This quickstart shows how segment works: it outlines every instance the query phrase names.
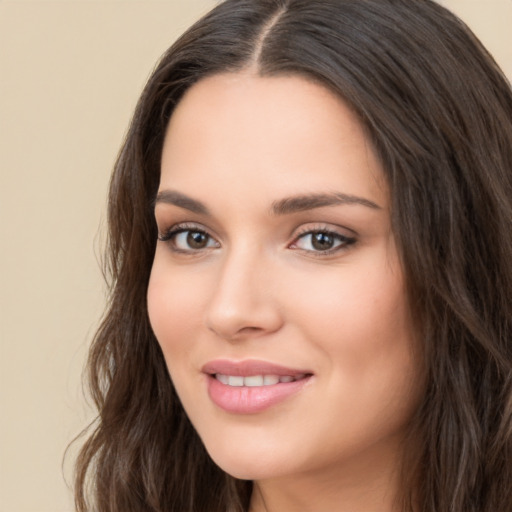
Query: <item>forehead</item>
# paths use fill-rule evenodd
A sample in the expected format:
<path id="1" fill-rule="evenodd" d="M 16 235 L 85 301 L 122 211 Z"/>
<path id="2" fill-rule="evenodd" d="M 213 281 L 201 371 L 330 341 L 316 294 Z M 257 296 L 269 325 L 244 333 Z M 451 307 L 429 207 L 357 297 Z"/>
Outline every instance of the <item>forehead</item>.
<path id="1" fill-rule="evenodd" d="M 161 188 L 183 188 L 200 193 L 203 187 L 212 187 L 222 194 L 222 188 L 236 188 L 238 194 L 264 188 L 273 190 L 277 195 L 308 192 L 318 189 L 324 191 L 342 188 L 342 192 L 362 195 L 382 204 L 386 189 L 380 164 L 357 117 L 341 99 L 323 86 L 298 76 L 263 77 L 247 72 L 214 75 L 204 79 L 190 88 L 175 110 L 169 124 L 164 144 L 162 159 Z"/>

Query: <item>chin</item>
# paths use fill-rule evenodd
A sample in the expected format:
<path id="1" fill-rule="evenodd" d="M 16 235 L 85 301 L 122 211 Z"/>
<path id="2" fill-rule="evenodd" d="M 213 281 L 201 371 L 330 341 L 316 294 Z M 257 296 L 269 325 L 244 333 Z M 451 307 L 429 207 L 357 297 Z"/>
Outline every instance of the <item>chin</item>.
<path id="1" fill-rule="evenodd" d="M 283 476 L 286 472 L 276 467 L 276 461 L 273 457 L 271 461 L 259 460 L 258 461 L 252 460 L 248 461 L 240 458 L 224 457 L 212 457 L 215 463 L 225 472 L 235 478 L 243 480 L 265 480 Z"/>
<path id="2" fill-rule="evenodd" d="M 292 471 L 289 463 L 291 458 L 276 450 L 271 443 L 244 443 L 230 442 L 229 438 L 224 445 L 221 441 L 215 441 L 205 444 L 207 450 L 214 463 L 227 473 L 236 478 L 244 480 L 263 480 L 282 476 Z M 287 465 L 283 462 L 288 459 Z"/>

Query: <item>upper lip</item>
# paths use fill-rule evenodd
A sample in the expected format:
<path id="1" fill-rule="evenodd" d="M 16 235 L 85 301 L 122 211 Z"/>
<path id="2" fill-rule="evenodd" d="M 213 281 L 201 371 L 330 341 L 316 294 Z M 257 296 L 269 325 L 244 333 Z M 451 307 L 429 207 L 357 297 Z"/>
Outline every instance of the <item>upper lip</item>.
<path id="1" fill-rule="evenodd" d="M 202 368 L 202 372 L 210 375 L 219 374 L 234 376 L 241 376 L 245 377 L 257 375 L 297 376 L 312 373 L 310 370 L 304 369 L 291 368 L 276 364 L 260 360 L 249 360 L 235 361 L 222 359 L 218 359 L 206 363 Z"/>

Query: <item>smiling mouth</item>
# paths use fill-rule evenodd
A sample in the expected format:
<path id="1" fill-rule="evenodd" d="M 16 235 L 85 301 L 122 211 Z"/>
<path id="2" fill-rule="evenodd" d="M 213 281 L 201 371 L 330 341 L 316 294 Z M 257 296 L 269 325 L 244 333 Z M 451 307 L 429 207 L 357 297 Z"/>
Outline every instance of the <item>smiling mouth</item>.
<path id="1" fill-rule="evenodd" d="M 201 370 L 206 377 L 206 385 L 209 398 L 214 404 L 228 413 L 237 414 L 254 414 L 262 412 L 300 393 L 312 381 L 313 373 L 303 368 L 297 368 L 287 367 L 266 361 L 252 359 L 239 361 L 217 359 L 206 363 Z"/>
<path id="2" fill-rule="evenodd" d="M 209 397 L 216 406 L 231 414 L 255 414 L 263 412 L 296 395 L 301 393 L 312 379 L 313 374 L 303 370 L 293 369 L 261 361 L 252 360 L 237 362 L 218 360 L 206 364 L 202 370 L 207 377 L 206 383 Z"/>
<path id="3" fill-rule="evenodd" d="M 254 387 L 271 386 L 283 383 L 288 383 L 304 379 L 308 374 L 288 375 L 255 375 L 249 376 L 229 375 L 217 373 L 212 375 L 215 379 L 225 385 L 233 387 Z"/>

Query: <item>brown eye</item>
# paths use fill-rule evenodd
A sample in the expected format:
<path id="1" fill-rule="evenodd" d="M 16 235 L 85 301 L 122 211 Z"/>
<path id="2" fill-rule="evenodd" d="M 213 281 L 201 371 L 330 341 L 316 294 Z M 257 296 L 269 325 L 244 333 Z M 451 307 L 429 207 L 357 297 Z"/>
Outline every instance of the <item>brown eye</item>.
<path id="1" fill-rule="evenodd" d="M 300 249 L 308 252 L 324 254 L 333 253 L 355 243 L 355 238 L 345 236 L 337 232 L 325 231 L 311 231 L 301 235 L 293 245 L 292 247 Z"/>
<path id="2" fill-rule="evenodd" d="M 197 231 L 196 232 L 192 231 L 187 231 L 189 232 L 184 232 L 187 234 L 186 238 L 186 242 L 189 248 L 194 249 L 202 249 L 208 247 L 208 242 L 210 238 L 206 233 Z"/>
<path id="3" fill-rule="evenodd" d="M 221 247 L 218 242 L 206 232 L 199 229 L 188 229 L 181 227 L 176 228 L 164 234 L 159 235 L 158 239 L 163 242 L 168 242 L 171 249 L 177 252 L 192 252 Z"/>
<path id="4" fill-rule="evenodd" d="M 311 244 L 313 248 L 319 251 L 323 251 L 331 249 L 334 246 L 335 240 L 333 236 L 327 233 L 313 233 L 311 236 Z"/>

